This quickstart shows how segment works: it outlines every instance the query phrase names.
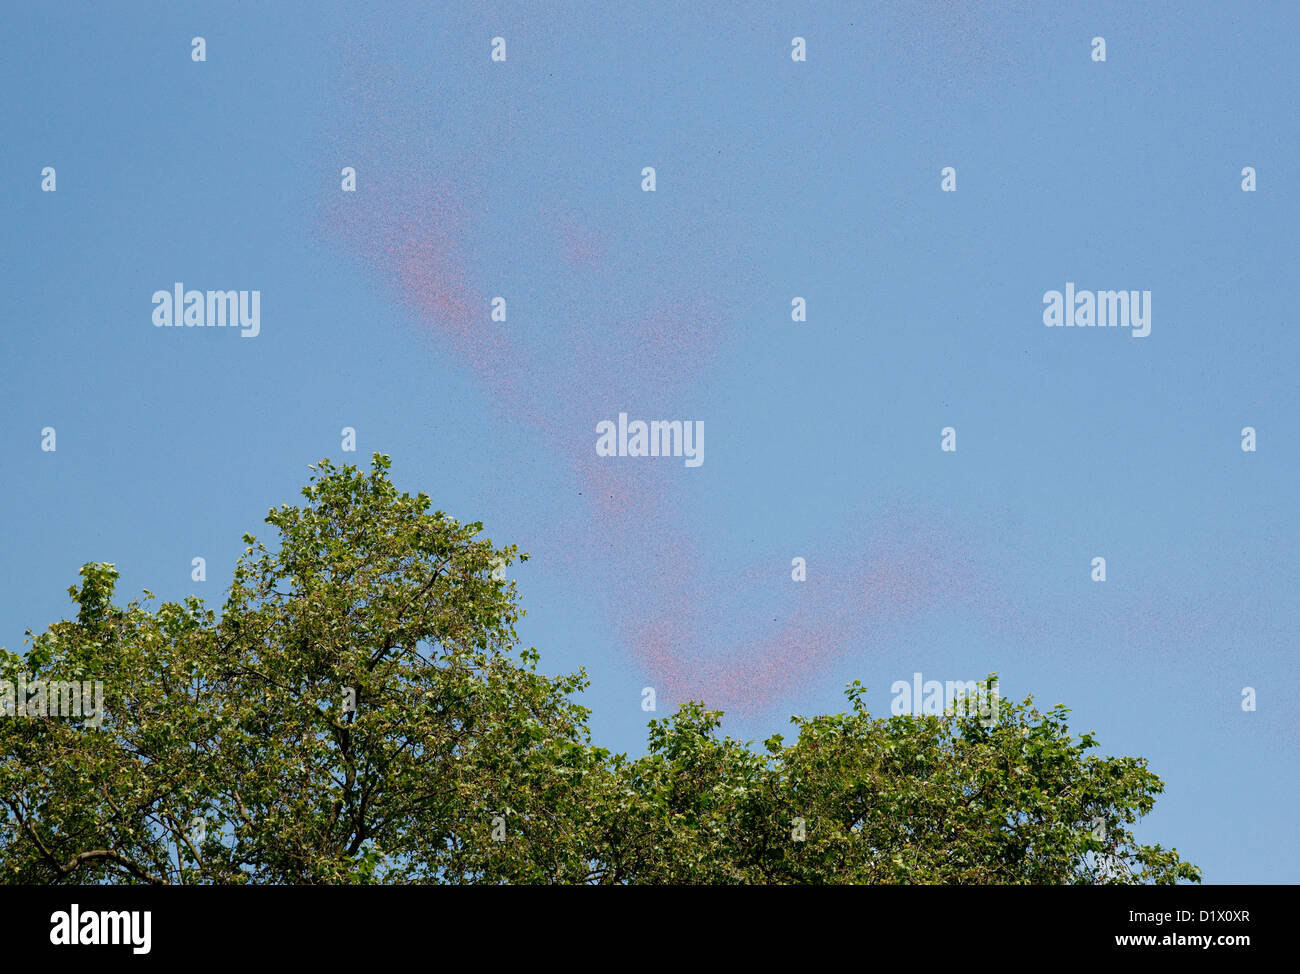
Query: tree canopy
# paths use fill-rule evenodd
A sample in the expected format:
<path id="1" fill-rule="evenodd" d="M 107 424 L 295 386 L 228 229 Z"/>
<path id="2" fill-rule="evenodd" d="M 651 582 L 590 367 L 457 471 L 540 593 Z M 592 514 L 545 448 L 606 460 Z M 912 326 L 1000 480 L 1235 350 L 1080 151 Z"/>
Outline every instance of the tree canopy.
<path id="1" fill-rule="evenodd" d="M 462 524 L 392 485 L 389 457 L 375 453 L 369 473 L 325 460 L 315 466 L 301 506 L 281 505 L 265 518 L 280 534 L 274 553 L 249 534 L 219 615 L 195 597 L 150 607 L 156 597 L 114 605 L 117 570 L 110 564 L 86 564 L 70 593 L 79 612 L 32 637 L 26 655 L 0 651 L 0 792 L 0 880 L 9 883 L 567 883 L 680 884 L 863 883 L 1038 884 L 1199 881 L 1200 871 L 1160 845 L 1138 845 L 1129 827 L 1151 810 L 1164 785 L 1140 757 L 1100 757 L 1092 734 L 1072 735 L 1064 705 L 1040 714 L 1031 701 L 1002 701 L 994 723 L 950 708 L 942 715 L 872 717 L 855 682 L 844 714 L 793 718 L 793 741 L 776 734 L 759 745 L 720 735 L 722 715 L 695 701 L 649 724 L 648 753 L 635 759 L 592 744 L 587 709 L 573 699 L 588 685 L 585 671 L 554 678 L 538 671 L 539 652 L 518 647 L 518 591 L 500 568 L 528 558 L 513 546 L 495 547 L 477 523 Z M 38 711 L 15 688 L 103 680 L 103 713 L 55 714 L 55 691 Z"/>

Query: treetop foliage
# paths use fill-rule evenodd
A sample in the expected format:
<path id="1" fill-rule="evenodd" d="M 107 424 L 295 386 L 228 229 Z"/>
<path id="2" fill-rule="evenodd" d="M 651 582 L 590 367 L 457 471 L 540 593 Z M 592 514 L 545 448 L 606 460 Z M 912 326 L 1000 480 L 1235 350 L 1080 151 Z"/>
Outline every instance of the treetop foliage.
<path id="1" fill-rule="evenodd" d="M 109 563 L 81 568 L 81 585 L 69 589 L 79 612 L 33 638 L 25 655 L 0 650 L 0 880 L 10 883 L 945 883 L 947 885 L 1199 881 L 1199 870 L 1158 845 L 1138 845 L 1130 830 L 1164 785 L 1142 758 L 1099 756 L 1091 733 L 1074 738 L 1063 705 L 1041 714 L 1031 700 L 1002 702 L 993 724 L 952 710 L 940 716 L 872 717 L 852 683 L 845 713 L 794 718 L 791 743 L 776 733 L 758 747 L 720 734 L 722 715 L 695 701 L 649 723 L 648 753 L 634 759 L 591 744 L 587 710 L 573 699 L 589 685 L 584 671 L 552 678 L 540 672 L 535 648 L 519 649 L 514 584 L 499 569 L 527 558 L 513 546 L 495 547 L 479 523 L 460 523 L 389 481 L 390 458 L 375 453 L 369 474 L 325 460 L 312 467 L 303 505 L 274 508 L 265 519 L 279 533 L 274 553 L 249 534 L 219 616 L 196 597 L 150 606 L 112 601 L 118 573 Z M 103 680 L 103 716 L 22 716 L 19 686 Z"/>

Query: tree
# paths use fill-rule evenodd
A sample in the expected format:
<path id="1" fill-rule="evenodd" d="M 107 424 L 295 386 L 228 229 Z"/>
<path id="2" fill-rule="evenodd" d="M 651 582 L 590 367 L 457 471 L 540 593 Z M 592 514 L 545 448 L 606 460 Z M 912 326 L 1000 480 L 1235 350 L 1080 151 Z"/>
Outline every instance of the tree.
<path id="1" fill-rule="evenodd" d="M 491 577 L 517 553 L 477 537 L 481 524 L 462 525 L 429 507 L 428 497 L 398 494 L 388 479 L 389 460 L 377 455 L 370 476 L 323 461 L 304 491 L 306 506 L 274 509 L 267 518 L 281 536 L 274 556 L 249 535 L 220 619 L 195 598 L 149 611 L 135 602 L 120 610 L 110 604 L 117 573 L 110 564 L 84 566 L 77 622 L 60 622 L 36 639 L 25 661 L 6 653 L 3 675 L 49 680 L 104 679 L 108 715 L 100 729 L 57 718 L 0 721 L 0 860 L 6 880 L 24 882 L 311 882 L 492 879 L 524 882 L 585 876 L 556 813 L 585 768 L 587 712 L 568 698 L 584 686 L 582 675 L 552 679 L 537 673 L 535 650 L 510 660 L 517 617 L 513 584 Z M 522 817 L 529 821 L 529 844 L 491 842 L 494 818 L 511 834 Z"/>
<path id="2" fill-rule="evenodd" d="M 718 734 L 722 715 L 690 702 L 668 719 L 650 721 L 649 753 L 635 761 L 591 744 L 586 709 L 571 699 L 588 685 L 584 672 L 552 678 L 538 672 L 536 649 L 517 650 L 517 592 L 496 568 L 528 556 L 480 537 L 481 523 L 461 524 L 390 484 L 388 457 L 375 454 L 369 475 L 322 460 L 304 489 L 305 505 L 274 508 L 266 519 L 280 534 L 274 554 L 248 534 L 220 617 L 192 596 L 179 603 L 113 605 L 116 569 L 103 563 L 83 566 L 77 614 L 33 638 L 25 657 L 0 650 L 0 687 L 102 679 L 106 715 L 0 718 L 0 878 L 16 883 L 1073 883 L 1098 881 L 1102 864 L 1126 882 L 1198 881 L 1200 871 L 1158 846 L 1139 846 L 1126 827 L 1150 810 L 1163 785 L 1141 759 L 1085 756 L 1098 745 L 1089 734 L 1073 740 L 1060 705 L 1049 713 L 1004 702 L 996 724 L 952 711 L 942 716 L 871 718 L 854 683 L 849 713 L 798 719 L 794 744 L 774 735 L 760 748 Z"/>
<path id="3" fill-rule="evenodd" d="M 1099 745 L 1090 733 L 1073 740 L 1061 705 L 1042 715 L 1028 699 L 1019 704 L 1000 701 L 996 723 L 952 706 L 941 716 L 872 718 L 862 703 L 863 688 L 855 682 L 847 691 L 852 708 L 844 714 L 792 719 L 799 731 L 793 745 L 774 734 L 759 755 L 743 742 L 716 736 L 722 715 L 691 703 L 667 720 L 651 721 L 649 755 L 617 766 L 619 791 L 602 802 L 608 816 L 598 833 L 601 881 L 635 883 L 997 884 L 1168 883 L 1200 880 L 1200 870 L 1180 860 L 1176 851 L 1138 844 L 1127 827 L 1151 810 L 1163 784 L 1142 759 L 1086 756 Z"/>

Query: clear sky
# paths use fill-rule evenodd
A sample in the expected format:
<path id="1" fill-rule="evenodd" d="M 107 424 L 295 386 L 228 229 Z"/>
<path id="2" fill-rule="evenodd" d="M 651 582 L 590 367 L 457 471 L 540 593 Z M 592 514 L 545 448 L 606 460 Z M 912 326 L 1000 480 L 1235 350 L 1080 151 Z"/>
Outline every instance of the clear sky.
<path id="1" fill-rule="evenodd" d="M 0 77 L 3 336 L 0 643 L 11 649 L 72 610 L 66 592 L 84 561 L 115 562 L 119 597 L 200 595 L 219 608 L 245 530 L 269 541 L 268 508 L 297 501 L 311 462 L 391 454 L 395 483 L 534 557 L 512 571 L 528 614 L 519 630 L 551 673 L 587 666 L 596 740 L 638 754 L 645 746 L 642 688 L 655 686 L 660 717 L 693 696 L 727 710 L 726 730 L 748 739 L 789 732 L 788 715 L 843 709 L 843 684 L 861 679 L 874 712 L 889 712 L 894 680 L 968 680 L 998 671 L 1003 695 L 1071 706 L 1075 730 L 1095 730 L 1105 752 L 1146 756 L 1168 787 L 1137 836 L 1176 847 L 1214 883 L 1300 880 L 1297 668 L 1297 342 L 1291 304 L 1296 280 L 1298 7 L 1292 3 L 750 3 L 248 4 L 13 5 Z M 260 332 L 153 326 L 153 293 L 187 288 L 261 291 Z M 1077 289 L 1151 291 L 1151 330 L 1043 327 L 1044 293 Z M 596 423 L 638 418 L 703 422 L 705 460 L 596 456 Z M 207 582 L 191 581 L 191 559 L 207 558 Z M 342 428 L 356 429 L 356 453 L 341 451 Z M 956 429 L 957 451 L 940 450 L 942 428 Z M 956 193 L 940 190 L 945 166 L 956 169 Z M 357 191 L 341 190 L 344 166 L 356 168 Z M 1256 429 L 1257 451 L 1241 450 L 1244 426 Z M 807 321 L 791 321 L 793 298 L 806 300 Z"/>

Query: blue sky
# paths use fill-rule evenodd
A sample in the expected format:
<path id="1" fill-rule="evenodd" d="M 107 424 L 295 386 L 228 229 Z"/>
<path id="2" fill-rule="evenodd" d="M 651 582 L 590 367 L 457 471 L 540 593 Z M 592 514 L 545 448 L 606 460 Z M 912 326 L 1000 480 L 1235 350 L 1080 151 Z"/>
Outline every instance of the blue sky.
<path id="1" fill-rule="evenodd" d="M 1110 753 L 1144 755 L 1168 786 L 1138 837 L 1175 846 L 1214 883 L 1297 881 L 1297 773 L 1297 342 L 1291 320 L 1297 211 L 1294 4 L 834 4 L 535 4 L 139 4 L 15 8 L 1 85 L 5 314 L 0 447 L 5 458 L 0 645 L 69 614 L 66 592 L 84 561 L 115 562 L 122 600 L 148 588 L 167 600 L 193 592 L 219 606 L 245 530 L 267 539 L 266 509 L 296 500 L 310 462 L 390 453 L 396 483 L 535 556 L 514 572 L 527 615 L 519 631 L 553 673 L 587 666 L 596 739 L 636 754 L 645 742 L 641 687 L 661 689 L 660 715 L 693 690 L 729 703 L 728 731 L 756 739 L 787 730 L 787 715 L 841 709 L 843 683 L 862 680 L 874 711 L 887 713 L 895 679 L 967 680 L 997 670 L 1004 695 L 1065 703 Z M 262 291 L 261 334 L 153 328 L 151 296 L 174 284 Z M 705 422 L 705 464 L 594 456 L 595 424 L 618 414 Z M 1066 285 L 1152 291 L 1152 333 L 1042 327 L 1042 295 Z M 436 270 L 398 264 L 399 245 L 436 239 Z M 459 345 L 441 315 L 463 298 L 475 317 Z M 605 510 L 591 496 L 595 470 L 632 500 Z M 493 324 L 478 296 L 507 296 L 509 321 Z M 340 168 L 358 168 L 358 193 L 340 192 Z M 357 453 L 340 452 L 341 427 L 357 429 Z M 190 582 L 192 557 L 207 558 L 208 582 Z M 808 558 L 808 582 L 789 579 L 793 556 Z M 940 192 L 942 167 L 956 167 L 958 192 Z M 807 299 L 808 322 L 790 321 L 791 297 Z M 957 453 L 939 451 L 944 426 L 958 429 Z M 1240 450 L 1241 427 L 1257 429 L 1258 452 Z M 40 191 L 42 167 L 57 168 L 57 192 Z M 1257 169 L 1258 192 L 1241 192 L 1242 167 Z M 656 167 L 657 191 L 641 192 L 641 167 Z M 792 37 L 807 39 L 807 62 L 790 60 Z M 57 429 L 57 452 L 40 451 L 43 427 Z M 489 59 L 492 37 L 507 39 L 507 61 Z M 1106 63 L 1090 60 L 1092 37 L 1106 38 Z M 1088 577 L 1096 555 L 1108 560 L 1104 584 Z M 207 61 L 190 60 L 193 36 L 206 38 Z M 1245 686 L 1256 688 L 1258 711 L 1240 709 Z"/>

